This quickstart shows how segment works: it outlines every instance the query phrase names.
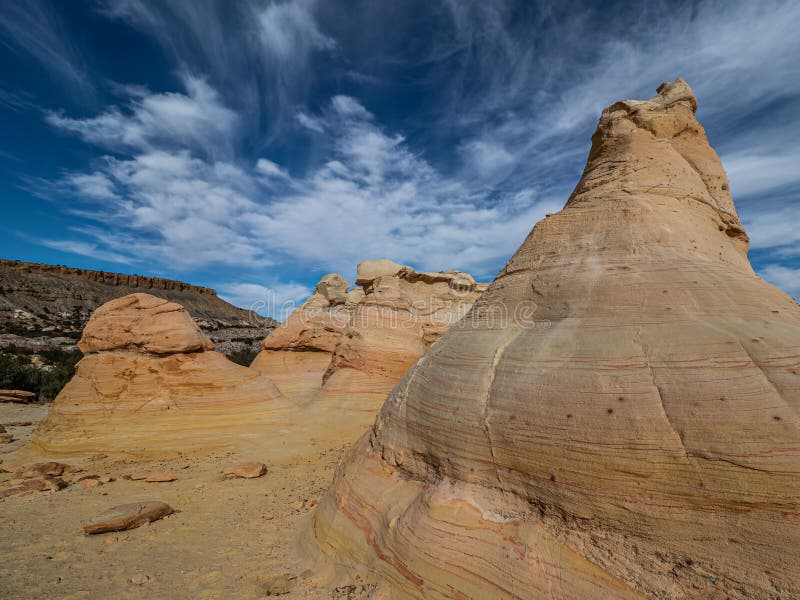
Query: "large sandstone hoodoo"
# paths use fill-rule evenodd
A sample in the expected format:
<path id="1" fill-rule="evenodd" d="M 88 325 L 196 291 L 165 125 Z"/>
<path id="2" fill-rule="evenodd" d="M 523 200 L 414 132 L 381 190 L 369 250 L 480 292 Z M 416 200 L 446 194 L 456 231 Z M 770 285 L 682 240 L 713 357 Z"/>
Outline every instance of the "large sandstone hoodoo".
<path id="1" fill-rule="evenodd" d="M 85 355 L 79 364 L 75 375 L 55 400 L 46 419 L 39 425 L 32 443 L 49 454 L 95 452 L 158 452 L 237 445 L 263 432 L 271 413 L 285 403 L 279 391 L 267 378 L 247 368 L 235 364 L 212 349 L 213 345 L 180 305 L 143 293 L 135 293 L 106 303 L 95 311 L 85 328 L 78 346 Z"/>
<path id="2" fill-rule="evenodd" d="M 393 598 L 788 598 L 800 593 L 800 309 L 788 296 L 756 277 L 747 259 L 748 240 L 735 211 L 724 171 L 694 115 L 697 104 L 689 86 L 679 78 L 648 101 L 621 100 L 603 111 L 583 176 L 563 210 L 539 223 L 464 321 L 452 328 L 393 389 L 372 428 L 351 452 L 315 517 L 307 542 L 341 566 L 367 565 Z M 537 304 L 536 321 L 513 318 L 521 304 Z"/>

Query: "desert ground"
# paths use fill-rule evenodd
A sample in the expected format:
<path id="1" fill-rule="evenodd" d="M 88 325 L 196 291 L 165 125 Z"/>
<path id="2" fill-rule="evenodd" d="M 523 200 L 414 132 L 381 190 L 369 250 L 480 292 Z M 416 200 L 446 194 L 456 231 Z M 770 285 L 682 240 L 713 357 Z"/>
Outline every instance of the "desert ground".
<path id="1" fill-rule="evenodd" d="M 233 598 L 262 598 L 271 593 L 286 598 L 357 598 L 364 582 L 354 579 L 351 586 L 327 587 L 324 576 L 305 565 L 296 540 L 311 511 L 333 479 L 333 471 L 348 445 L 308 447 L 306 456 L 283 456 L 266 437 L 262 445 L 243 452 L 234 451 L 135 460 L 110 457 L 63 461 L 82 469 L 73 475 L 112 475 L 116 480 L 89 490 L 77 482 L 59 491 L 33 493 L 0 501 L 0 598 L 90 599 L 95 598 L 192 598 L 207 600 Z M 146 526 L 122 532 L 87 536 L 80 525 L 109 507 L 141 500 L 161 500 L 175 508 L 175 514 Z M 37 422 L 46 415 L 47 405 L 0 404 L 0 423 L 31 421 L 30 426 L 6 428 L 15 435 L 15 442 L 2 448 L 1 461 L 28 441 Z M 267 463 L 268 473 L 257 479 L 224 479 L 222 469 L 247 460 Z M 141 471 L 165 471 L 178 476 L 174 482 L 154 483 L 125 479 L 126 475 Z M 0 472 L 0 488 L 7 488 L 14 475 Z"/>

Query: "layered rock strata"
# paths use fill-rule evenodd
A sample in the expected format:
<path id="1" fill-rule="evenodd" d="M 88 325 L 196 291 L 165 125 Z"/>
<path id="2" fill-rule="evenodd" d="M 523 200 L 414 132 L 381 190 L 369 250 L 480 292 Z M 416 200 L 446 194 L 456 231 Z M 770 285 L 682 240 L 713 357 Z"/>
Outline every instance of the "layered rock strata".
<path id="1" fill-rule="evenodd" d="M 32 444 L 49 454 L 97 452 L 121 452 L 144 453 L 237 445 L 257 436 L 269 422 L 270 414 L 285 405 L 283 397 L 268 379 L 256 372 L 233 363 L 212 349 L 213 345 L 180 305 L 141 292 L 109 302 L 97 309 L 86 326 L 78 348 L 86 355 L 79 363 L 75 375 L 54 401 L 48 416 L 37 429 Z"/>
<path id="2" fill-rule="evenodd" d="M 583 176 L 562 211 L 538 223 L 465 320 L 449 330 L 391 392 L 374 424 L 343 463 L 307 534 L 309 549 L 342 569 L 369 570 L 387 596 L 400 598 L 788 598 L 800 593 L 800 306 L 755 275 L 747 259 L 748 240 L 732 202 L 725 173 L 694 114 L 698 105 L 689 86 L 681 79 L 662 85 L 650 101 L 622 100 L 603 110 Z M 538 307 L 533 318 L 515 318 L 524 304 Z"/>
<path id="3" fill-rule="evenodd" d="M 357 287 L 350 291 L 347 282 L 337 274 L 326 275 L 318 284 L 313 295 L 263 341 L 263 350 L 251 366 L 272 379 L 283 393 L 292 398 L 315 399 L 322 392 L 378 395 L 380 401 L 408 368 L 412 366 L 437 339 L 466 313 L 485 288 L 466 273 L 455 271 L 424 273 L 385 259 L 363 262 L 358 266 Z"/>

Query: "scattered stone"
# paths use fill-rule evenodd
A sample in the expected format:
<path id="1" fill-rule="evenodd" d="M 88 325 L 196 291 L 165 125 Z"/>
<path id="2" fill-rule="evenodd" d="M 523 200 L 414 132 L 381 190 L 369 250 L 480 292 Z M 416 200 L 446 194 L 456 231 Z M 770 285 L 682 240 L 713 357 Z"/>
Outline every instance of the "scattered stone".
<path id="1" fill-rule="evenodd" d="M 177 476 L 171 473 L 155 471 L 151 472 L 143 472 L 131 474 L 129 479 L 136 480 L 143 480 L 150 483 L 157 482 L 171 482 L 177 480 Z"/>
<path id="2" fill-rule="evenodd" d="M 252 462 L 243 463 L 224 469 L 224 475 L 228 478 L 257 478 L 263 476 L 267 471 L 266 465 L 262 463 Z"/>
<path id="3" fill-rule="evenodd" d="M 112 482 L 116 480 L 115 477 L 106 475 L 108 476 L 103 476 L 99 478 L 100 483 L 105 484 Z"/>
<path id="4" fill-rule="evenodd" d="M 66 473 L 74 472 L 77 470 L 70 465 L 56 462 L 49 462 L 45 463 L 38 463 L 30 467 L 28 471 L 41 475 L 52 476 L 60 476 Z"/>
<path id="5" fill-rule="evenodd" d="M 20 495 L 25 495 L 33 493 L 33 490 L 25 488 L 21 486 L 16 486 L 0 491 L 0 499 Z"/>
<path id="6" fill-rule="evenodd" d="M 43 476 L 31 478 L 22 482 L 21 487 L 34 491 L 57 491 L 64 488 L 68 485 L 63 479 L 57 477 Z"/>
<path id="7" fill-rule="evenodd" d="M 370 599 L 375 588 L 375 584 L 353 584 L 336 587 L 333 591 L 332 596 L 333 600 L 365 600 Z"/>
<path id="8" fill-rule="evenodd" d="M 92 519 L 83 525 L 84 532 L 88 534 L 97 534 L 115 531 L 129 530 L 165 517 L 173 512 L 172 508 L 164 502 L 150 501 L 122 505 L 111 508 Z"/>
<path id="9" fill-rule="evenodd" d="M 150 576 L 142 574 L 137 574 L 128 579 L 128 583 L 135 585 L 144 585 L 150 581 Z"/>
<path id="10" fill-rule="evenodd" d="M 304 502 L 298 501 L 299 502 L 295 502 L 290 505 L 291 508 L 298 511 L 302 509 L 304 504 Z"/>
<path id="11" fill-rule="evenodd" d="M 0 390 L 0 402 L 23 403 L 33 402 L 36 398 L 36 394 L 33 392 L 18 390 Z"/>
<path id="12" fill-rule="evenodd" d="M 5 433 L 0 433 L 0 443 L 4 444 L 13 442 L 15 437 L 11 434 Z"/>
<path id="13" fill-rule="evenodd" d="M 287 575 L 283 574 L 278 574 L 260 578 L 265 587 L 265 592 L 267 596 L 276 596 L 288 594 L 293 586 L 293 583 Z"/>

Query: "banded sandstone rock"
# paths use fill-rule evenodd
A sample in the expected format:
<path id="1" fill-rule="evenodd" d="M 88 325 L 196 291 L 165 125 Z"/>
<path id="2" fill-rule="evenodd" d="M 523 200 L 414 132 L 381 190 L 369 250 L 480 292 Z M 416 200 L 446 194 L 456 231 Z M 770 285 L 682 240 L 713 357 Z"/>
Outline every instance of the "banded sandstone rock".
<path id="1" fill-rule="evenodd" d="M 48 415 L 35 432 L 32 445 L 49 454 L 134 452 L 142 453 L 217 447 L 241 444 L 261 433 L 275 411 L 286 407 L 283 397 L 267 378 L 247 368 L 235 364 L 212 349 L 212 344 L 181 306 L 143 293 L 136 293 L 107 303 L 94 312 L 78 345 L 86 355 L 79 363 L 75 375 L 55 400 Z"/>
<path id="2" fill-rule="evenodd" d="M 385 395 L 403 375 L 443 333 L 464 316 L 485 289 L 468 274 L 456 271 L 447 271 L 435 273 L 419 272 L 384 259 L 375 261 L 365 261 L 359 265 L 357 282 L 364 287 L 365 295 L 355 307 L 348 325 L 344 330 L 323 378 L 325 390 L 344 392 L 373 392 Z"/>
<path id="3" fill-rule="evenodd" d="M 262 350 L 249 368 L 262 373 L 270 378 L 286 396 L 301 400 L 308 400 L 321 388 L 323 375 L 328 367 L 333 353 L 349 320 L 355 305 L 348 293 L 348 284 L 339 274 L 328 274 L 318 283 L 312 296 L 296 310 L 262 342 Z"/>
<path id="4" fill-rule="evenodd" d="M 622 100 L 603 111 L 583 176 L 563 210 L 539 223 L 464 321 L 452 328 L 392 390 L 372 428 L 351 451 L 314 518 L 306 540 L 317 553 L 351 568 L 369 567 L 392 598 L 783 598 L 800 595 L 800 308 L 787 295 L 756 277 L 747 259 L 748 240 L 735 211 L 723 169 L 694 114 L 697 104 L 689 86 L 679 78 L 648 101 Z M 536 303 L 535 319 L 495 319 L 492 314 L 517 315 L 518 306 Z"/>
<path id="5" fill-rule="evenodd" d="M 347 282 L 337 274 L 326 275 L 318 284 L 313 295 L 264 340 L 262 351 L 251 366 L 269 377 L 289 397 L 307 400 L 318 399 L 321 391 L 336 394 L 366 394 L 380 403 L 391 388 L 440 336 L 469 310 L 486 286 L 475 282 L 470 275 L 456 271 L 433 273 L 420 272 L 386 259 L 359 263 L 356 288 L 348 292 Z M 370 410 L 377 408 L 375 402 L 364 405 Z"/>

